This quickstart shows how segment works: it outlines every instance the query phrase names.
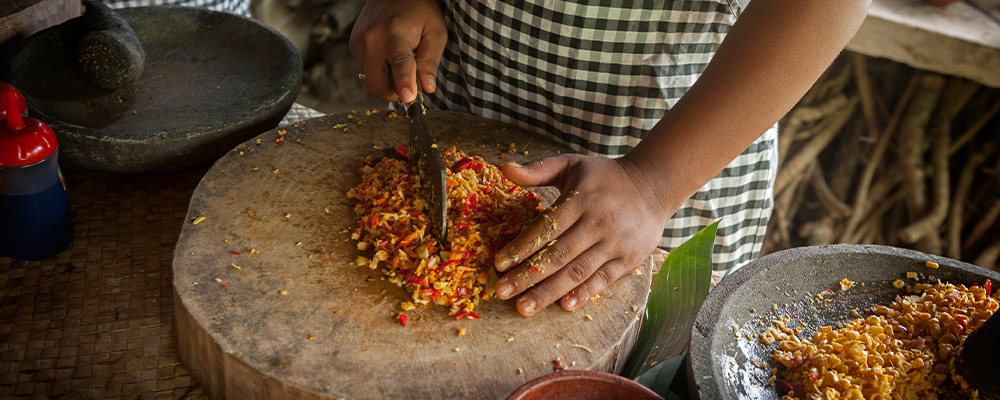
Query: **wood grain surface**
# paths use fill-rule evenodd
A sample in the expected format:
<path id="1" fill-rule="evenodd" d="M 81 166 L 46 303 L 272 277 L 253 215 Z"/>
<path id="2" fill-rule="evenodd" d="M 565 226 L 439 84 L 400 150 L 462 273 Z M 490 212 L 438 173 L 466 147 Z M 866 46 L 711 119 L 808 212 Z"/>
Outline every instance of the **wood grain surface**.
<path id="1" fill-rule="evenodd" d="M 396 317 L 400 302 L 408 298 L 404 290 L 381 279 L 382 273 L 352 263 L 359 253 L 348 232 L 356 225 L 353 205 L 344 194 L 360 182 L 361 159 L 366 155 L 379 155 L 406 141 L 409 121 L 383 112 L 332 115 L 273 130 L 243 144 L 216 163 L 196 188 L 174 256 L 174 285 L 180 355 L 213 398 L 503 398 L 527 381 L 553 371 L 553 360 L 561 356 L 568 368 L 619 372 L 637 336 L 639 317 L 646 304 L 651 275 L 648 263 L 615 283 L 596 301 L 575 312 L 566 312 L 553 305 L 529 319 L 515 314 L 512 301 L 483 301 L 475 310 L 483 319 L 455 321 L 444 307 L 424 306 L 410 312 L 408 326 L 402 327 Z M 518 151 L 504 158 L 519 162 L 570 151 L 550 139 L 489 120 L 451 112 L 433 112 L 427 118 L 440 147 L 452 146 L 499 164 L 501 152 L 514 143 Z M 554 188 L 539 188 L 541 196 L 551 201 L 556 195 Z M 460 328 L 468 329 L 464 337 L 456 335 Z"/>
<path id="2" fill-rule="evenodd" d="M 70 19 L 81 15 L 82 9 L 80 0 L 5 0 L 0 2 L 0 46 L 20 40 L 46 28 L 60 24 Z"/>

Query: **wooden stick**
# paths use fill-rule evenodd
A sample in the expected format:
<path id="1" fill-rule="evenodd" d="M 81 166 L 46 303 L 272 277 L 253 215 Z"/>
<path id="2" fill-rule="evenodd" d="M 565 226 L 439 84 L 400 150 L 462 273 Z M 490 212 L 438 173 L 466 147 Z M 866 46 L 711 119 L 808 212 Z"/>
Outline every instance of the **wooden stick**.
<path id="1" fill-rule="evenodd" d="M 786 163 L 779 173 L 775 183 L 774 193 L 779 194 L 791 184 L 802 181 L 805 176 L 804 172 L 809 165 L 815 162 L 817 157 L 827 146 L 843 127 L 853 114 L 859 101 L 857 97 L 852 97 L 847 106 L 836 114 L 830 117 L 828 125 L 824 126 L 821 132 L 814 137 L 796 154 L 794 158 Z"/>
<path id="2" fill-rule="evenodd" d="M 915 77 L 911 79 L 910 83 L 899 100 L 885 132 L 880 136 L 869 162 L 862 174 L 855 196 L 852 213 L 840 236 L 839 241 L 845 243 L 852 243 L 847 240 L 854 236 L 855 229 L 866 215 L 868 207 L 868 193 L 876 170 L 881 162 L 888 147 L 889 141 L 897 127 L 903 113 L 918 85 L 919 79 Z"/>
<path id="3" fill-rule="evenodd" d="M 993 153 L 996 141 L 985 144 L 980 150 L 973 153 L 966 163 L 961 172 L 952 197 L 952 206 L 949 211 L 947 233 L 947 245 L 948 257 L 956 259 L 961 259 L 962 248 L 961 245 L 961 232 L 964 220 L 964 200 L 968 198 L 968 194 L 974 181 L 976 171 L 987 159 Z"/>
<path id="4" fill-rule="evenodd" d="M 838 219 L 848 215 L 851 211 L 850 206 L 845 203 L 835 195 L 828 185 L 823 175 L 821 167 L 815 168 L 810 180 L 811 185 L 818 198 L 831 217 Z"/>
<path id="5" fill-rule="evenodd" d="M 858 166 L 862 164 L 862 159 L 868 156 L 862 155 L 861 136 L 864 131 L 865 122 L 855 119 L 854 126 L 838 138 L 838 142 L 834 147 L 839 151 L 836 155 L 838 161 L 832 174 L 829 183 L 830 187 L 838 199 L 847 199 L 856 176 L 859 175 L 858 171 Z"/>
<path id="6" fill-rule="evenodd" d="M 961 252 L 966 253 L 990 230 L 994 228 L 994 225 L 1000 216 L 1000 199 L 996 199 L 982 216 L 965 240 Z"/>
<path id="7" fill-rule="evenodd" d="M 952 115 L 943 115 L 940 119 L 935 133 L 932 138 L 933 188 L 934 206 L 926 216 L 903 229 L 900 233 L 902 239 L 907 242 L 913 243 L 934 234 L 937 244 L 935 253 L 940 253 L 940 238 L 938 234 L 941 224 L 947 215 L 950 201 L 950 176 L 948 150 L 950 146 L 951 134 L 950 130 Z M 906 182 L 904 175 L 904 185 Z"/>
<path id="8" fill-rule="evenodd" d="M 792 200 L 786 209 L 788 213 L 790 221 L 794 219 L 802 205 L 807 186 L 803 184 L 797 184 L 794 190 L 790 190 L 787 192 L 791 195 L 790 199 Z M 808 165 L 803 176 L 810 176 L 813 170 L 818 169 L 819 164 L 815 162 Z M 804 177 L 803 180 L 799 182 L 804 183 Z"/>
<path id="9" fill-rule="evenodd" d="M 872 229 L 872 225 L 881 224 L 883 215 L 898 205 L 904 198 L 904 192 L 896 190 L 890 197 L 889 193 L 897 186 L 899 179 L 898 175 L 893 179 L 887 179 L 879 181 L 870 192 L 873 198 L 885 199 L 866 217 L 865 222 L 855 233 L 846 240 L 840 240 L 844 243 L 859 243 L 868 231 Z"/>
<path id="10" fill-rule="evenodd" d="M 851 59 L 857 85 L 863 112 L 867 126 L 871 132 L 881 132 L 882 129 L 876 109 L 876 103 L 871 80 L 867 69 L 866 56 L 858 53 L 854 53 Z"/>
<path id="11" fill-rule="evenodd" d="M 995 102 L 991 108 L 978 119 L 954 142 L 949 150 L 949 155 L 952 155 L 968 142 L 972 140 L 981 129 L 995 116 L 1000 112 L 1000 102 Z"/>
<path id="12" fill-rule="evenodd" d="M 899 143 L 900 165 L 904 179 L 903 189 L 909 194 L 906 200 L 907 207 L 911 221 L 922 217 L 925 213 L 927 202 L 924 163 L 925 139 L 931 116 L 936 106 L 945 82 L 945 77 L 936 74 L 923 72 L 917 75 L 920 82 L 920 88 L 914 98 L 900 127 Z"/>
<path id="13" fill-rule="evenodd" d="M 998 259 L 1000 259 L 1000 240 L 998 240 L 989 246 L 978 256 L 974 262 L 975 265 L 994 270 L 1000 270 L 1000 265 L 998 265 Z"/>
<path id="14" fill-rule="evenodd" d="M 842 95 L 838 95 L 817 106 L 799 106 L 787 117 L 785 127 L 779 131 L 779 165 L 783 165 L 785 159 L 793 143 L 796 142 L 799 132 L 803 130 L 803 126 L 825 120 L 845 107 L 848 102 L 847 96 Z M 819 128 L 815 131 L 821 131 Z"/>

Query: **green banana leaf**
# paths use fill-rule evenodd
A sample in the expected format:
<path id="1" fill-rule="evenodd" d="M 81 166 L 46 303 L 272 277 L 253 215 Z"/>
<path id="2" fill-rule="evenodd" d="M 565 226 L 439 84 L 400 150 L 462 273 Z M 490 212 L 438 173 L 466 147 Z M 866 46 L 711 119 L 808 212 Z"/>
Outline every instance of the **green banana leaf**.
<path id="1" fill-rule="evenodd" d="M 691 327 L 697 311 L 710 289 L 712 264 L 712 254 L 719 220 L 696 234 L 667 255 L 659 272 L 653 282 L 649 300 L 637 343 L 630 356 L 621 375 L 634 380 L 655 365 L 681 354 L 689 342 Z"/>

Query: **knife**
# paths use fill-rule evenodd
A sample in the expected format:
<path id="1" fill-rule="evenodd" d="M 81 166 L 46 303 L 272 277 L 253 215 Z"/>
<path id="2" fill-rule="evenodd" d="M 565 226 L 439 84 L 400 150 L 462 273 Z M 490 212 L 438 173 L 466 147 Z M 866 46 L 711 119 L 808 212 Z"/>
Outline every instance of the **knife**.
<path id="1" fill-rule="evenodd" d="M 415 101 L 407 106 L 404 102 L 403 107 L 411 122 L 409 141 L 409 161 L 411 165 L 418 173 L 424 195 L 428 204 L 431 233 L 440 244 L 446 240 L 447 216 L 446 177 L 445 166 L 441 154 L 437 148 L 428 125 L 424 116 L 423 92 L 418 89 Z"/>

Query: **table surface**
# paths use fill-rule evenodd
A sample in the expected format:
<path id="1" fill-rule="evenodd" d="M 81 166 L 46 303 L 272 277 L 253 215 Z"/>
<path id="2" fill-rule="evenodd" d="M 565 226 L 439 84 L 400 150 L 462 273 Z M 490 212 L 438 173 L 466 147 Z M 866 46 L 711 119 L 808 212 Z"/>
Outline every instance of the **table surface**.
<path id="1" fill-rule="evenodd" d="M 888 58 L 921 69 L 970 79 L 991 87 L 1000 87 L 1000 0 L 968 0 L 941 7 L 926 4 L 921 0 L 873 0 L 866 19 L 846 48 L 869 56 Z"/>
<path id="2" fill-rule="evenodd" d="M 63 167 L 72 212 L 75 239 L 68 249 L 51 258 L 24 263 L 0 255 L 0 398 L 29 398 L 33 395 L 74 399 L 133 398 L 207 399 L 206 395 L 179 358 L 175 331 L 172 286 L 172 257 L 193 191 L 210 166 L 202 166 L 167 174 L 123 175 Z M 296 104 L 286 118 L 288 122 L 310 118 L 321 113 Z"/>

